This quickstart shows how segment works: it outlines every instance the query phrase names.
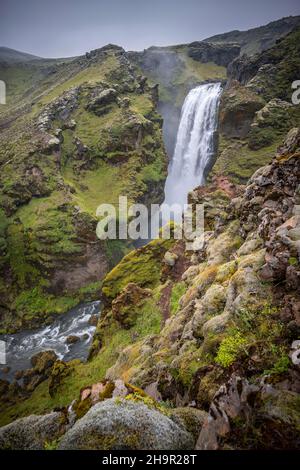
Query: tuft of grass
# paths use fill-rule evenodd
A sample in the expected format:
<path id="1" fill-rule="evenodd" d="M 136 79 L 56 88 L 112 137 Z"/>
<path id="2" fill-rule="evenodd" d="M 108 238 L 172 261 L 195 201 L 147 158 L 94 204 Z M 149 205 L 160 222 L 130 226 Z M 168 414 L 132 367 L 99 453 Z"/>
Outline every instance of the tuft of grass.
<path id="1" fill-rule="evenodd" d="M 180 298 L 183 296 L 187 289 L 187 285 L 183 282 L 177 282 L 172 288 L 172 290 L 170 298 L 170 311 L 171 315 L 173 315 L 178 311 Z"/>

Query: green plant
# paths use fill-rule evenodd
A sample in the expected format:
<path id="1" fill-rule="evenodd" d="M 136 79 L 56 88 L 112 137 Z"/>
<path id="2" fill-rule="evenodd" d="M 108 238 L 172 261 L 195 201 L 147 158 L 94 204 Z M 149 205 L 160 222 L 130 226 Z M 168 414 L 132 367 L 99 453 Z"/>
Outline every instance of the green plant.
<path id="1" fill-rule="evenodd" d="M 221 343 L 216 356 L 215 361 L 217 363 L 223 367 L 226 368 L 233 364 L 240 354 L 241 352 L 245 351 L 246 339 L 242 335 L 240 331 L 236 330 L 229 336 L 225 337 Z"/>
<path id="2" fill-rule="evenodd" d="M 265 374 L 272 375 L 277 375 L 282 374 L 286 372 L 290 366 L 291 362 L 288 355 L 285 353 L 283 353 L 279 359 L 275 362 L 273 367 L 269 370 L 265 371 Z"/>
<path id="3" fill-rule="evenodd" d="M 44 450 L 50 451 L 52 450 L 56 450 L 59 443 L 59 439 L 55 439 L 51 441 L 45 441 L 44 446 Z"/>

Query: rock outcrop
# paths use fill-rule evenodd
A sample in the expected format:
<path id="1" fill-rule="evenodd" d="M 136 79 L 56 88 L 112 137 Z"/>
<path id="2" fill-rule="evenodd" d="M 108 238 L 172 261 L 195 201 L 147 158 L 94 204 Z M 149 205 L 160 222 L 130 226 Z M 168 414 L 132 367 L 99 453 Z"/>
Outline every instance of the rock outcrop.
<path id="1" fill-rule="evenodd" d="M 212 44 L 208 42 L 193 42 L 188 45 L 188 55 L 193 58 L 193 59 L 202 63 L 213 62 L 221 66 L 228 66 L 240 53 L 240 46 L 237 44 Z"/>

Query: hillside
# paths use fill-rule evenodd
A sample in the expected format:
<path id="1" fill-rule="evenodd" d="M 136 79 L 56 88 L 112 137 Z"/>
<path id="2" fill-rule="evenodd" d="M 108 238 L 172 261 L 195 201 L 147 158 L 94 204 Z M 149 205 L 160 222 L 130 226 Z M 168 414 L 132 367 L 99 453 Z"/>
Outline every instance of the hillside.
<path id="1" fill-rule="evenodd" d="M 5 47 L 0 47 L 0 63 L 4 63 L 2 62 L 11 63 L 9 64 L 18 62 L 23 63 L 41 59 L 37 56 L 36 56 Z"/>
<path id="2" fill-rule="evenodd" d="M 1 328 L 15 329 L 25 325 L 32 326 L 49 314 L 66 310 L 86 296 L 99 295 L 100 279 L 111 264 L 127 250 L 126 243 L 119 242 L 106 244 L 96 240 L 96 208 L 103 202 L 117 204 L 119 193 L 127 194 L 131 201 L 155 202 L 161 200 L 167 160 L 162 142 L 161 119 L 156 112 L 155 92 L 129 62 L 123 50 L 115 46 L 109 46 L 68 63 L 56 66 L 45 74 L 43 67 L 34 87 L 30 89 L 16 105 L 11 104 L 3 116 L 1 138 L 1 205 L 2 249 L 1 270 L 4 275 L 1 282 Z"/>
<path id="3" fill-rule="evenodd" d="M 244 56 L 236 58 L 228 67 L 229 80 L 220 105 L 220 128 L 219 151 L 213 173 L 217 175 L 226 175 L 234 182 L 246 183 L 248 179 L 259 166 L 268 162 L 290 128 L 298 126 L 300 116 L 299 106 L 292 106 L 292 83 L 298 78 L 300 66 L 299 58 L 300 54 L 299 42 L 300 28 L 296 29 L 278 41 L 276 45 L 268 50 L 248 58 Z"/>
<path id="4" fill-rule="evenodd" d="M 241 49 L 241 54 L 252 55 L 256 53 L 259 53 L 272 47 L 276 42 L 276 41 L 290 32 L 296 27 L 298 27 L 300 23 L 300 16 L 293 17 L 289 17 L 283 18 L 269 23 L 269 24 L 245 31 L 239 31 L 237 30 L 226 33 L 213 36 L 204 40 L 207 42 L 218 44 L 234 43 L 240 45 Z"/>

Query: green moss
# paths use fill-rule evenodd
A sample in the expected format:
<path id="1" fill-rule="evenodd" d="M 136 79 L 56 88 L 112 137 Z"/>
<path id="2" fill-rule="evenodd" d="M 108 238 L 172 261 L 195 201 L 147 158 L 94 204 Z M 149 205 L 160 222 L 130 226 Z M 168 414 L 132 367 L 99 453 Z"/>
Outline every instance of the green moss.
<path id="1" fill-rule="evenodd" d="M 70 186 L 74 188 L 75 192 L 73 196 L 73 202 L 83 210 L 95 217 L 98 206 L 103 203 L 113 204 L 117 207 L 119 195 L 122 194 L 123 184 L 120 172 L 118 168 L 109 165 L 104 162 L 99 162 L 97 168 L 83 173 L 79 176 L 74 175 L 73 167 L 66 167 L 64 171 L 64 176 L 65 180 Z"/>
<path id="2" fill-rule="evenodd" d="M 84 83 L 95 84 L 106 78 L 106 75 L 110 73 L 117 65 L 117 60 L 114 54 L 110 54 L 105 60 L 100 63 L 93 65 L 82 70 L 81 72 L 77 73 L 71 78 L 56 86 L 44 96 L 39 100 L 39 105 L 44 105 L 50 102 L 59 96 L 65 91 L 73 87 L 78 86 Z"/>
<path id="3" fill-rule="evenodd" d="M 151 397 L 145 394 L 140 394 L 139 392 L 135 392 L 135 393 L 128 394 L 125 398 L 125 400 L 133 401 L 134 402 L 141 403 L 145 404 L 148 408 L 157 410 L 163 414 L 167 415 L 169 414 L 169 410 L 167 407 L 163 406 Z"/>
<path id="4" fill-rule="evenodd" d="M 172 367 L 170 367 L 170 372 L 176 381 L 180 382 L 184 387 L 190 387 L 193 381 L 193 378 L 198 370 L 202 367 L 209 365 L 213 362 L 213 358 L 210 352 L 201 345 L 197 344 L 194 342 L 188 345 L 185 349 L 178 357 L 175 361 L 172 361 Z"/>
<path id="5" fill-rule="evenodd" d="M 88 397 L 83 400 L 78 400 L 74 403 L 73 408 L 76 414 L 76 418 L 79 419 L 81 418 L 88 412 L 92 405 L 92 402 L 90 397 Z"/>
<path id="6" fill-rule="evenodd" d="M 114 382 L 110 382 L 109 380 L 105 386 L 104 390 L 103 391 L 99 393 L 99 400 L 102 401 L 109 398 L 112 398 L 113 392 L 115 388 L 115 386 Z"/>
<path id="7" fill-rule="evenodd" d="M 289 356 L 285 353 L 281 353 L 283 354 L 279 357 L 270 370 L 265 371 L 265 374 L 274 375 L 279 375 L 284 373 L 287 372 L 291 364 L 291 363 Z"/>
<path id="8" fill-rule="evenodd" d="M 153 107 L 153 105 L 149 97 L 145 95 L 135 95 L 131 97 L 130 98 L 130 108 L 134 113 L 139 114 L 146 116 L 152 111 Z"/>
<path id="9" fill-rule="evenodd" d="M 263 52 L 263 57 L 264 63 L 269 63 L 277 65 L 271 81 L 268 80 L 267 71 L 259 75 L 260 80 L 263 84 L 263 91 L 265 98 L 269 100 L 274 97 L 278 97 L 289 102 L 290 102 L 292 93 L 291 84 L 298 79 L 298 73 L 300 65 L 300 46 L 300 30 L 299 27 L 287 35 L 278 40 L 275 46 L 270 49 Z"/>
<path id="10" fill-rule="evenodd" d="M 18 65 L 13 65 L 1 66 L 1 79 L 5 81 L 6 85 L 7 104 L 8 106 L 15 105 L 19 101 L 22 96 L 28 89 L 28 84 L 31 83 L 31 84 L 44 77 L 43 69 L 39 67 L 32 64 L 26 66 L 22 64 Z"/>
<path id="11" fill-rule="evenodd" d="M 57 448 L 59 443 L 59 439 L 55 439 L 51 441 L 45 441 L 44 446 L 44 450 L 49 451 L 58 449 Z"/>
<path id="12" fill-rule="evenodd" d="M 131 244 L 124 240 L 113 240 L 107 239 L 109 240 L 105 240 L 104 245 L 105 252 L 111 269 L 117 264 L 118 264 L 123 257 L 128 254 L 128 252 L 132 250 Z"/>
<path id="13" fill-rule="evenodd" d="M 220 139 L 219 152 L 217 160 L 213 168 L 213 174 L 219 174 L 229 176 L 233 182 L 240 183 L 246 183 L 255 171 L 262 166 L 267 165 L 271 160 L 276 152 L 277 147 L 281 142 L 281 138 L 277 138 L 271 145 L 257 150 L 251 150 L 248 146 L 248 141 L 243 141 L 231 140 L 221 137 Z"/>
<path id="14" fill-rule="evenodd" d="M 47 222 L 49 210 L 53 209 L 54 207 L 58 207 L 67 202 L 63 193 L 58 191 L 54 191 L 51 195 L 46 197 L 36 198 L 31 199 L 29 203 L 19 208 L 16 214 L 16 217 L 20 218 L 21 221 L 26 229 L 33 229 L 37 226 L 39 226 L 42 222 L 45 223 Z"/>
<path id="15" fill-rule="evenodd" d="M 246 340 L 238 330 L 235 330 L 232 334 L 224 338 L 220 345 L 218 352 L 214 361 L 223 367 L 226 368 L 233 364 L 243 351 L 246 343 Z"/>
<path id="16" fill-rule="evenodd" d="M 289 260 L 289 265 L 292 265 L 293 266 L 298 264 L 298 259 L 295 257 L 290 257 Z"/>
<path id="17" fill-rule="evenodd" d="M 29 238 L 22 224 L 18 223 L 8 225 L 7 233 L 8 253 L 10 265 L 17 284 L 20 288 L 25 288 L 28 283 L 36 281 L 38 279 L 39 273 L 37 269 L 32 266 L 29 262 L 28 252 L 29 248 Z"/>
<path id="18" fill-rule="evenodd" d="M 73 114 L 77 124 L 76 127 L 76 136 L 85 144 L 90 148 L 92 148 L 96 151 L 101 152 L 104 141 L 103 140 L 102 134 L 104 130 L 109 130 L 116 120 L 117 121 L 121 116 L 121 111 L 119 107 L 115 103 L 110 110 L 110 112 L 102 116 L 97 116 L 93 113 L 81 108 Z"/>
<path id="19" fill-rule="evenodd" d="M 236 272 L 237 268 L 237 262 L 234 260 L 219 266 L 218 272 L 216 276 L 216 282 L 218 282 L 222 283 L 228 281 L 233 275 Z"/>
<path id="20" fill-rule="evenodd" d="M 150 183 L 155 182 L 155 183 L 164 181 L 166 176 L 165 171 L 165 162 L 164 153 L 160 150 L 159 152 L 154 154 L 155 158 L 154 162 L 144 166 L 140 174 L 140 180 L 146 183 Z"/>
<path id="21" fill-rule="evenodd" d="M 14 304 L 17 311 L 21 311 L 27 319 L 40 315 L 55 314 L 62 313 L 72 308 L 78 303 L 78 299 L 75 297 L 55 297 L 54 295 L 46 294 L 39 287 L 35 287 L 34 289 L 22 291 L 17 297 Z"/>
<path id="22" fill-rule="evenodd" d="M 275 134 L 274 136 L 274 131 L 270 129 L 262 129 L 258 127 L 255 128 L 250 131 L 249 136 L 249 145 L 250 149 L 254 150 L 269 146 L 273 143 L 277 136 Z"/>
<path id="23" fill-rule="evenodd" d="M 102 281 L 95 281 L 97 282 L 93 282 L 83 287 L 79 290 L 79 296 L 84 298 L 88 298 L 91 300 L 94 298 L 99 298 L 100 296 L 102 284 Z"/>
<path id="24" fill-rule="evenodd" d="M 158 284 L 161 272 L 161 261 L 165 252 L 169 249 L 173 242 L 173 240 L 168 240 L 158 239 L 152 241 L 147 245 L 137 250 L 131 252 L 123 258 L 121 262 L 106 276 L 103 282 L 103 294 L 110 300 L 116 297 L 120 292 L 129 282 L 133 282 L 142 287 L 153 287 Z"/>

